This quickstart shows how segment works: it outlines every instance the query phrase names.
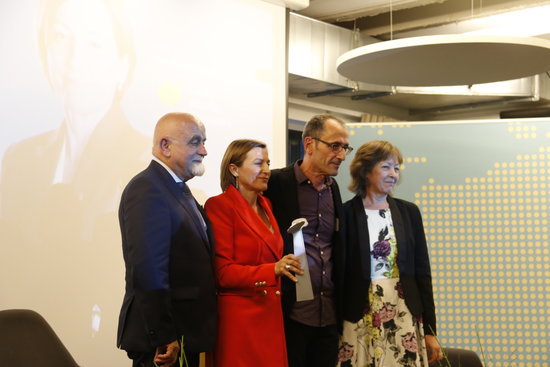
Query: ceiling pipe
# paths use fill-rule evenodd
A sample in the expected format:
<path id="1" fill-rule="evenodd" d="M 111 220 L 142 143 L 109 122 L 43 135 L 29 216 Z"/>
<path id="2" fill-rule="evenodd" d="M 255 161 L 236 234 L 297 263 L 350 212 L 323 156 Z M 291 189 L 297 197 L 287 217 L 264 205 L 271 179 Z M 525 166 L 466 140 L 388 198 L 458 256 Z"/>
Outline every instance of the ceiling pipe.
<path id="1" fill-rule="evenodd" d="M 388 96 L 395 94 L 392 92 L 371 92 L 373 93 L 360 94 L 351 96 L 352 101 L 353 100 L 358 100 L 371 99 Z"/>
<path id="2" fill-rule="evenodd" d="M 325 96 L 337 94 L 346 93 L 356 91 L 352 88 L 341 88 L 337 89 L 334 89 L 317 92 L 315 92 L 307 93 L 307 97 L 310 98 Z"/>
<path id="3" fill-rule="evenodd" d="M 534 102 L 539 101 L 537 97 L 509 97 L 503 98 L 497 100 L 462 104 L 458 104 L 438 107 L 423 109 L 410 109 L 409 112 L 410 115 L 414 115 L 433 114 L 446 112 L 456 110 L 474 109 L 477 108 L 502 104 L 506 104 L 514 102 Z"/>

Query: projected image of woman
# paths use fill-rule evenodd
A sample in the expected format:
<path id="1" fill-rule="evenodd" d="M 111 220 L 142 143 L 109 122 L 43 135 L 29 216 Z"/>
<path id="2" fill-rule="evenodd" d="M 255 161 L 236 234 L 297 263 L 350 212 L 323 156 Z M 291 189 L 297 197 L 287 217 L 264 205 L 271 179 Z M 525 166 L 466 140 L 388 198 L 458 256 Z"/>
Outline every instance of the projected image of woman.
<path id="1" fill-rule="evenodd" d="M 350 190 L 357 195 L 345 204 L 347 239 L 347 271 L 346 276 L 343 334 L 340 344 L 338 366 L 404 366 L 427 367 L 429 363 L 442 358 L 442 351 L 434 335 L 436 331 L 436 319 L 428 252 L 421 215 L 417 205 L 390 196 L 398 181 L 403 158 L 399 150 L 387 141 L 372 141 L 360 146 L 350 166 L 351 178 Z"/>
<path id="2" fill-rule="evenodd" d="M 120 289 L 113 285 L 113 277 L 121 268 L 118 258 L 110 256 L 120 237 L 117 231 L 117 210 L 122 189 L 133 175 L 144 168 L 151 153 L 151 140 L 137 132 L 125 117 L 120 103 L 133 72 L 135 59 L 130 30 L 123 21 L 122 2 L 117 0 L 48 0 L 43 3 L 38 41 L 42 65 L 52 90 L 62 103 L 64 115 L 58 128 L 16 143 L 7 150 L 2 164 L 0 217 L 7 227 L 0 232 L 3 257 L 11 260 L 1 270 L 6 274 L 16 274 L 17 284 L 2 291 L 2 301 L 39 310 L 66 340 L 71 340 L 82 350 L 72 350 L 79 357 L 84 355 L 91 359 L 102 359 L 100 351 L 113 346 L 116 322 L 108 319 L 118 312 Z"/>
<path id="3" fill-rule="evenodd" d="M 148 141 L 133 129 L 122 112 L 120 102 L 134 69 L 135 57 L 130 31 L 122 15 L 122 1 L 84 0 L 51 0 L 44 3 L 38 38 L 38 45 L 44 72 L 54 93 L 63 104 L 64 119 L 58 129 L 28 139 L 9 148 L 4 158 L 2 180 L 4 191 L 2 203 L 2 216 L 26 215 L 31 210 L 39 210 L 53 184 L 71 185 L 62 189 L 73 196 L 75 200 L 90 203 L 86 207 L 93 212 L 115 210 L 119 189 L 136 168 L 134 164 L 149 145 Z"/>

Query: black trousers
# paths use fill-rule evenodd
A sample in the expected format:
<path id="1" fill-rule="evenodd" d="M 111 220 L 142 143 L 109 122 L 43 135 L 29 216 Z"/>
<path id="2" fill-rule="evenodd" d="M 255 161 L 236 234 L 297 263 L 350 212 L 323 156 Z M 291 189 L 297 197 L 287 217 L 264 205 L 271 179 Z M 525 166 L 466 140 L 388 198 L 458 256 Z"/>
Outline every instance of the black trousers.
<path id="1" fill-rule="evenodd" d="M 155 364 L 153 363 L 154 353 L 139 353 L 127 352 L 128 357 L 132 359 L 132 367 L 155 367 Z M 186 356 L 189 367 L 199 367 L 200 359 L 200 353 L 192 353 L 186 352 Z M 179 361 L 175 361 L 177 362 L 172 366 L 179 367 Z M 183 367 L 186 366 L 184 361 Z"/>
<path id="2" fill-rule="evenodd" d="M 316 327 L 308 326 L 285 317 L 285 334 L 286 338 L 289 367 L 334 367 L 337 362 L 339 335 L 336 325 L 332 325 L 323 327 Z"/>

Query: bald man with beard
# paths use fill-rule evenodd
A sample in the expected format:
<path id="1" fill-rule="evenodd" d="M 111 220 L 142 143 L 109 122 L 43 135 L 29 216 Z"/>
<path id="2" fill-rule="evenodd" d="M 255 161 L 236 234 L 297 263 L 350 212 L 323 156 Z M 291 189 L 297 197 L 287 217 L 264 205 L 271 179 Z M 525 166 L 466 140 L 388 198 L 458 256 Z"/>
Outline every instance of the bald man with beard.
<path id="1" fill-rule="evenodd" d="M 126 291 L 120 315 L 117 342 L 118 347 L 125 350 L 133 361 L 133 367 L 166 366 L 172 366 L 180 355 L 181 341 L 190 367 L 199 365 L 199 353 L 212 349 L 216 336 L 216 292 L 213 268 L 213 243 L 209 222 L 201 207 L 197 204 L 186 184 L 189 179 L 204 174 L 203 159 L 207 153 L 205 146 L 206 135 L 204 125 L 194 116 L 184 113 L 169 113 L 161 118 L 156 126 L 154 136 L 153 159 L 149 166 L 130 181 L 123 192 L 119 210 L 119 217 L 126 274 Z"/>

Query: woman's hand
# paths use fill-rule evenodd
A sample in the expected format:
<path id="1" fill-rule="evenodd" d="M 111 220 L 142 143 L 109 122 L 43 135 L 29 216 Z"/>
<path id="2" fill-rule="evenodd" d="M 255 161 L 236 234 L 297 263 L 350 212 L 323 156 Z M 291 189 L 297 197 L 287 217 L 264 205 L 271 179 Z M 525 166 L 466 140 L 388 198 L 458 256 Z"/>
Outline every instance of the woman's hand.
<path id="1" fill-rule="evenodd" d="M 292 280 L 293 282 L 297 282 L 299 280 L 293 274 L 303 274 L 302 268 L 300 264 L 300 259 L 292 254 L 287 254 L 282 259 L 275 263 L 275 267 L 274 268 L 276 276 L 285 276 Z"/>
<path id="2" fill-rule="evenodd" d="M 428 363 L 433 363 L 442 359 L 443 359 L 443 352 L 439 343 L 434 335 L 425 335 L 425 340 L 428 357 Z"/>

